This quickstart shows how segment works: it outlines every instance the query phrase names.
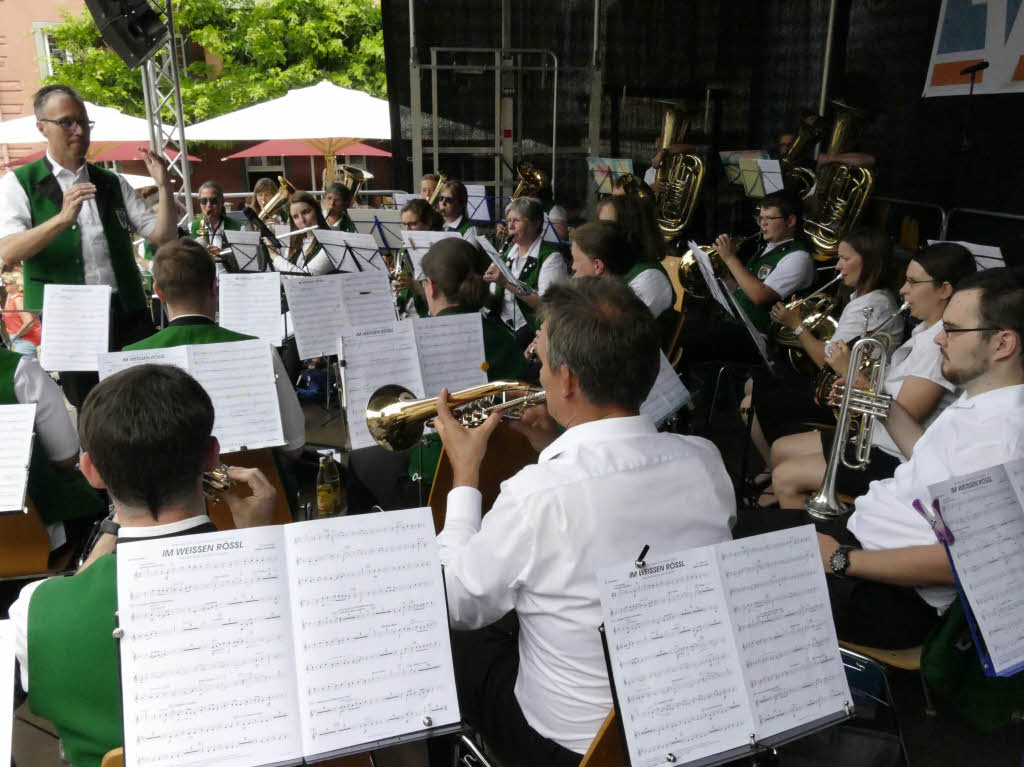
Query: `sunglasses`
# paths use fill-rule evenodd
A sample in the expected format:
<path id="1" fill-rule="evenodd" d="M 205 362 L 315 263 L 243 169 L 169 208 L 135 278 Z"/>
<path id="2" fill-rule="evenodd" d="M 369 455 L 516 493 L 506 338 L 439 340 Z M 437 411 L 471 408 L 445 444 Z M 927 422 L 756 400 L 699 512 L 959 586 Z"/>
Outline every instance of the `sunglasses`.
<path id="1" fill-rule="evenodd" d="M 199 198 L 199 204 L 204 207 L 215 204 L 219 205 L 220 202 L 219 198 Z"/>
<path id="2" fill-rule="evenodd" d="M 449 204 L 457 202 L 457 198 L 450 196 L 443 196 L 443 195 L 439 197 L 440 202 L 450 203 Z"/>

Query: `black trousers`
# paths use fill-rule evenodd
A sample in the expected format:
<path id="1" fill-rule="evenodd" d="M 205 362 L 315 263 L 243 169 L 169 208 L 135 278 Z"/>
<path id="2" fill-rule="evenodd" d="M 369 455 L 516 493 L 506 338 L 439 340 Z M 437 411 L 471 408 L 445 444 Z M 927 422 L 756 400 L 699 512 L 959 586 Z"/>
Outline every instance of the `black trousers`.
<path id="1" fill-rule="evenodd" d="M 889 649 L 902 649 L 920 645 L 940 618 L 935 608 L 927 604 L 914 589 L 855 578 L 839 578 L 827 575 L 833 617 L 839 638 L 853 643 Z M 860 545 L 846 527 L 845 520 L 820 521 L 809 516 L 805 511 L 792 509 L 776 510 L 741 509 L 732 534 L 738 538 L 814 523 L 819 532 L 831 535 L 842 545 Z"/>
<path id="2" fill-rule="evenodd" d="M 460 709 L 465 720 L 482 735 L 489 748 L 504 765 L 531 767 L 578 767 L 582 756 L 537 733 L 525 719 L 514 692 L 519 663 L 517 635 L 493 626 L 474 631 L 453 631 L 451 637 Z M 449 743 L 442 738 L 430 743 L 430 761 L 432 767 L 450 766 Z"/>
<path id="3" fill-rule="evenodd" d="M 110 343 L 110 351 L 121 351 L 125 346 L 147 338 L 155 333 L 155 326 L 147 308 L 131 312 L 124 311 L 116 294 L 111 298 Z M 99 383 L 98 373 L 85 371 L 60 372 L 60 383 L 65 396 L 74 407 L 79 411 L 89 392 Z"/>

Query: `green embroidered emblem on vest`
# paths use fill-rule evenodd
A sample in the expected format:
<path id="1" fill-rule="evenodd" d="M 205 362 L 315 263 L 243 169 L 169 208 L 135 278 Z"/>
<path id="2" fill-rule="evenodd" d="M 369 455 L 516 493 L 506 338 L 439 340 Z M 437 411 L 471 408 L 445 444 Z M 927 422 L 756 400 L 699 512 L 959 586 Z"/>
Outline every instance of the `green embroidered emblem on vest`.
<path id="1" fill-rule="evenodd" d="M 746 269 L 762 281 L 767 278 L 783 258 L 793 252 L 806 249 L 804 241 L 793 239 L 776 247 L 765 253 L 753 257 L 746 263 Z M 737 304 L 747 315 L 755 327 L 762 332 L 767 332 L 770 326 L 770 307 L 757 305 L 738 287 L 732 295 Z"/>

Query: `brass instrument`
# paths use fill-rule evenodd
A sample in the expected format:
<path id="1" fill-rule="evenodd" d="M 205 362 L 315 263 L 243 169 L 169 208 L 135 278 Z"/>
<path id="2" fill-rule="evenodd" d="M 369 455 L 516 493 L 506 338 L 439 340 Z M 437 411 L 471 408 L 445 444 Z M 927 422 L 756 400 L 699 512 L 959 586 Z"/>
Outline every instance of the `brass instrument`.
<path id="1" fill-rule="evenodd" d="M 260 221 L 265 223 L 283 207 L 287 204 L 291 196 L 296 193 L 296 188 L 283 176 L 278 176 L 279 189 L 269 201 L 265 204 L 257 215 Z"/>
<path id="2" fill-rule="evenodd" d="M 525 193 L 531 197 L 538 197 L 541 191 L 549 185 L 549 177 L 547 173 L 527 161 L 520 161 L 515 168 L 520 180 L 510 198 L 509 202 L 517 199 Z M 495 249 L 503 256 L 511 241 L 511 235 L 507 232 L 497 244 Z"/>
<path id="3" fill-rule="evenodd" d="M 203 494 L 212 502 L 219 502 L 221 494 L 235 486 L 235 482 L 229 478 L 227 473 L 228 465 L 221 463 L 212 471 L 203 473 L 202 478 Z"/>
<path id="4" fill-rule="evenodd" d="M 801 313 L 801 325 L 805 332 L 809 332 L 820 341 L 828 341 L 834 334 L 838 326 L 838 321 L 831 315 L 836 305 L 836 297 L 828 295 L 824 295 L 824 291 L 842 279 L 842 275 L 838 275 L 809 296 L 786 304 L 787 309 L 799 309 Z M 782 325 L 773 323 L 771 333 L 776 343 L 787 348 L 786 355 L 790 364 L 796 372 L 808 375 L 814 375 L 817 369 L 807 356 L 794 330 Z"/>
<path id="5" fill-rule="evenodd" d="M 823 138 L 825 131 L 824 119 L 816 113 L 806 113 L 802 120 L 795 138 L 786 153 L 781 159 L 784 187 L 798 192 L 801 198 L 807 197 L 815 186 L 816 173 L 801 163 L 814 161 L 811 155 L 816 144 Z"/>
<path id="6" fill-rule="evenodd" d="M 865 309 L 865 335 L 853 346 L 844 389 L 839 407 L 838 421 L 823 481 L 817 492 L 804 505 L 810 515 L 820 519 L 829 519 L 848 513 L 851 509 L 837 498 L 835 484 L 840 462 L 848 468 L 861 470 L 865 469 L 869 461 L 872 434 L 876 419 L 885 418 L 888 414 L 892 397 L 881 392 L 887 365 L 886 350 L 881 341 L 867 334 L 867 325 L 871 310 Z M 856 389 L 853 384 L 863 368 L 868 370 L 868 386 L 866 390 Z M 848 441 L 853 441 L 855 454 L 853 461 L 846 459 L 845 450 Z M 854 437 L 847 438 L 854 423 L 854 415 L 860 415 Z"/>
<path id="7" fill-rule="evenodd" d="M 412 274 L 414 270 L 407 252 L 404 248 L 400 250 L 381 250 L 382 255 L 388 274 L 394 307 L 400 314 L 404 309 L 400 305 L 399 293 L 394 284 L 404 273 Z"/>
<path id="8" fill-rule="evenodd" d="M 622 189 L 625 195 L 636 197 L 642 199 L 654 194 L 653 191 L 640 177 L 630 173 L 624 173 L 616 178 L 613 183 L 614 187 Z"/>
<path id="9" fill-rule="evenodd" d="M 688 249 L 679 259 L 678 272 L 680 282 L 685 293 L 694 298 L 701 299 L 707 298 L 708 292 L 698 264 L 692 250 Z M 702 246 L 709 258 L 716 276 L 726 280 L 731 274 L 728 269 L 718 256 L 718 250 L 714 245 Z M 738 240 L 734 243 L 734 247 L 737 251 L 745 243 L 753 238 L 761 236 L 760 230 Z"/>
<path id="10" fill-rule="evenodd" d="M 367 171 L 354 166 L 342 165 L 337 165 L 336 168 L 340 173 L 340 178 L 336 177 L 331 181 L 338 180 L 347 188 L 351 191 L 352 201 L 354 201 L 357 194 L 363 184 L 368 181 L 372 180 L 375 176 Z"/>
<path id="11" fill-rule="evenodd" d="M 821 202 L 819 211 L 805 219 L 804 231 L 822 254 L 830 255 L 836 252 L 840 241 L 854 228 L 862 215 L 874 181 L 873 173 L 864 168 L 850 165 L 828 164 L 819 169 L 817 176 L 817 196 Z M 852 138 L 859 130 L 867 116 L 866 112 L 836 100 L 831 101 L 836 113 L 828 154 L 838 154 L 848 150 Z"/>
<path id="12" fill-rule="evenodd" d="M 666 242 L 674 240 L 689 224 L 699 196 L 704 174 L 704 165 L 699 156 L 678 154 L 661 163 L 657 170 L 655 198 L 658 215 L 658 225 Z M 684 139 L 688 124 L 678 109 L 667 109 L 664 115 L 663 127 L 658 150 L 667 150 L 673 144 L 681 143 Z"/>
<path id="13" fill-rule="evenodd" d="M 828 404 L 833 386 L 840 376 L 826 362 L 819 371 L 816 378 L 813 398 L 814 402 L 820 406 L 824 406 Z M 865 327 L 866 337 L 875 338 L 881 342 L 886 351 L 886 357 L 891 353 L 892 340 L 890 334 L 882 331 L 889 323 L 909 309 L 909 303 L 904 303 L 899 309 L 888 317 L 869 333 Z M 860 370 L 860 374 L 866 374 L 868 370 Z"/>
<path id="14" fill-rule="evenodd" d="M 199 239 L 203 240 L 205 245 L 210 246 L 212 243 L 210 238 L 211 232 L 211 228 L 209 224 L 209 217 L 204 215 L 202 218 L 196 234 Z"/>
<path id="15" fill-rule="evenodd" d="M 366 409 L 366 419 L 368 430 L 378 444 L 390 451 L 400 451 L 410 448 L 420 440 L 427 422 L 438 414 L 438 398 L 415 399 L 413 393 L 398 385 L 386 385 L 376 390 L 369 400 Z M 455 416 L 464 426 L 471 427 L 482 424 L 492 412 L 499 412 L 509 418 L 518 418 L 527 407 L 543 403 L 547 397 L 544 391 L 525 383 L 513 381 L 493 381 L 488 383 L 451 393 L 449 397 L 449 405 L 455 412 Z M 507 399 L 511 392 L 526 391 L 525 395 Z"/>
<path id="16" fill-rule="evenodd" d="M 434 190 L 428 200 L 428 204 L 432 207 L 434 207 L 441 190 L 447 181 L 447 176 L 442 172 L 437 172 L 437 182 Z"/>

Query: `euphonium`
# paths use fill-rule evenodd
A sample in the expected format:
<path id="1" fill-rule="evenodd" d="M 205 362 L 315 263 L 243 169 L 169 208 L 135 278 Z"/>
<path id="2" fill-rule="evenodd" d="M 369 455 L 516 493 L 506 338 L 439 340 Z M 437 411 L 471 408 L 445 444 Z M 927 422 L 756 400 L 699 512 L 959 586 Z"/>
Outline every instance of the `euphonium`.
<path id="1" fill-rule="evenodd" d="M 704 164 L 698 156 L 679 154 L 672 156 L 657 169 L 655 199 L 658 212 L 658 225 L 666 242 L 675 239 L 689 224 L 699 196 L 704 174 Z M 666 150 L 673 144 L 682 143 L 688 124 L 677 109 L 667 109 L 664 115 L 663 129 L 659 144 L 659 150 Z"/>
<path id="2" fill-rule="evenodd" d="M 843 390 L 835 433 L 823 481 L 817 492 L 805 504 L 805 508 L 812 516 L 822 519 L 837 517 L 850 511 L 848 505 L 840 502 L 837 497 L 835 485 L 840 462 L 848 468 L 862 470 L 868 465 L 872 434 L 876 419 L 887 417 L 892 398 L 882 393 L 887 363 L 886 350 L 882 342 L 866 333 L 866 326 L 871 310 L 865 309 L 865 335 L 853 346 L 847 374 L 847 383 Z M 855 388 L 854 383 L 863 370 L 867 370 L 868 386 L 866 390 Z M 849 461 L 844 453 L 848 440 L 854 443 L 854 459 Z M 856 435 L 851 439 L 847 437 L 855 420 L 854 415 L 862 416 L 856 422 Z"/>
<path id="3" fill-rule="evenodd" d="M 679 279 L 686 293 L 694 298 L 701 299 L 708 297 L 707 289 L 698 264 L 692 250 L 688 249 L 679 259 Z M 716 276 L 725 279 L 730 276 L 730 272 L 718 255 L 718 250 L 714 245 L 701 246 L 710 258 Z M 734 247 L 737 251 L 747 241 L 761 235 L 760 229 L 754 233 L 738 240 L 734 243 Z"/>
<path id="4" fill-rule="evenodd" d="M 809 296 L 786 304 L 786 309 L 799 309 L 801 313 L 801 324 L 805 332 L 809 332 L 820 341 L 829 341 L 839 325 L 837 321 L 831 314 L 836 305 L 836 297 L 823 294 L 825 290 L 843 278 L 838 275 Z M 794 330 L 782 325 L 773 323 L 771 333 L 777 344 L 787 347 L 787 358 L 794 370 L 807 375 L 814 375 L 816 369 L 810 362 Z"/>
<path id="5" fill-rule="evenodd" d="M 416 444 L 422 436 L 426 423 L 437 415 L 438 398 L 415 399 L 413 393 L 398 385 L 386 385 L 376 390 L 369 400 L 366 409 L 367 429 L 378 444 L 391 451 L 405 450 Z M 518 418 L 527 407 L 543 403 L 547 397 L 544 391 L 525 383 L 513 381 L 494 381 L 452 393 L 449 396 L 449 404 L 458 420 L 465 426 L 470 427 L 483 423 L 492 412 L 500 412 L 507 418 Z M 507 399 L 508 394 L 525 390 L 525 395 Z"/>
<path id="6" fill-rule="evenodd" d="M 834 255 L 842 238 L 854 228 L 862 215 L 874 181 L 872 173 L 867 169 L 855 166 L 830 163 L 819 169 L 817 176 L 817 196 L 821 202 L 819 211 L 805 219 L 804 231 L 821 253 Z M 835 99 L 832 103 L 836 114 L 828 154 L 838 154 L 848 150 L 854 136 L 860 129 L 868 114 Z"/>

